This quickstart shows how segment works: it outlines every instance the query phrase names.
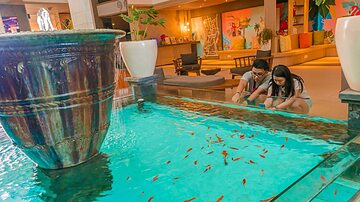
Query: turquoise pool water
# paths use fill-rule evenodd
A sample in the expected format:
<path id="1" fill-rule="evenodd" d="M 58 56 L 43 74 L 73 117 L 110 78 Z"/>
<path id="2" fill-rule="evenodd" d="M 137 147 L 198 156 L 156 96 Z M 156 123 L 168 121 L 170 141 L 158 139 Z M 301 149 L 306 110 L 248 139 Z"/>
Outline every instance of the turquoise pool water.
<path id="1" fill-rule="evenodd" d="M 51 201 L 155 201 L 183 201 L 192 199 L 196 201 L 215 201 L 219 199 L 223 201 L 261 201 L 275 196 L 323 160 L 330 153 L 342 146 L 345 140 L 346 128 L 343 124 L 297 119 L 292 117 L 276 116 L 269 116 L 260 112 L 251 112 L 245 109 L 234 109 L 207 104 L 173 99 L 159 100 L 159 104 L 145 103 L 145 111 L 139 112 L 136 105 L 130 105 L 120 110 L 114 111 L 111 127 L 102 148 L 102 154 L 85 164 L 72 168 L 59 171 L 42 171 L 36 168 L 31 161 L 17 149 L 0 132 L 0 200 Z M 332 133 L 337 133 L 336 137 L 332 137 Z"/>

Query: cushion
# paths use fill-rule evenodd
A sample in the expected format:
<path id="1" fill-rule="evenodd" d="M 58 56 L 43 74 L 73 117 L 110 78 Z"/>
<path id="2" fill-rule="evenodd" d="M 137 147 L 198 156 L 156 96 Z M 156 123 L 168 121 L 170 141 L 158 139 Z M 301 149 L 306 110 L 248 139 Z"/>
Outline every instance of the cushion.
<path id="1" fill-rule="evenodd" d="M 187 71 L 200 70 L 200 65 L 198 64 L 187 64 L 189 65 L 184 65 L 178 70 L 183 71 Z"/>
<path id="2" fill-rule="evenodd" d="M 324 40 L 325 32 L 324 30 L 320 31 L 314 31 L 313 33 L 314 37 L 313 35 L 314 42 L 314 45 L 319 45 L 324 44 Z"/>
<path id="3" fill-rule="evenodd" d="M 307 48 L 311 46 L 312 44 L 312 33 L 310 32 L 306 33 L 300 33 L 299 36 L 299 47 L 302 48 Z"/>
<path id="4" fill-rule="evenodd" d="M 164 84 L 167 85 L 181 86 L 190 87 L 195 87 L 212 86 L 216 85 L 223 84 L 225 81 L 224 77 L 220 76 L 212 75 L 208 76 L 197 76 L 193 77 L 187 76 L 179 76 L 169 79 L 164 80 Z"/>
<path id="5" fill-rule="evenodd" d="M 231 49 L 234 50 L 240 50 L 245 48 L 245 41 L 244 37 L 240 36 L 237 36 L 233 38 L 231 42 Z"/>
<path id="6" fill-rule="evenodd" d="M 282 52 L 286 52 L 291 50 L 291 40 L 289 35 L 287 36 L 280 36 L 280 51 Z"/>
<path id="7" fill-rule="evenodd" d="M 291 50 L 294 50 L 299 48 L 299 40 L 298 36 L 299 38 L 298 34 L 294 34 L 290 35 L 291 46 Z"/>
<path id="8" fill-rule="evenodd" d="M 198 63 L 197 59 L 198 61 L 197 55 L 192 53 L 190 54 L 181 54 L 182 65 L 196 64 Z"/>

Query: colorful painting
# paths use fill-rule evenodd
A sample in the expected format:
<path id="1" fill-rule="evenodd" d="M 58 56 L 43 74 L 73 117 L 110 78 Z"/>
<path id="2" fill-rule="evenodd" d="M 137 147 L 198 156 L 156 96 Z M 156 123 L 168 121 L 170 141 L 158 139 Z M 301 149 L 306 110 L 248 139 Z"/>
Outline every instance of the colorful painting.
<path id="1" fill-rule="evenodd" d="M 20 28 L 18 22 L 17 17 L 13 16 L 9 17 L 2 17 L 3 25 L 4 23 L 5 32 L 11 33 L 20 32 Z"/>
<path id="2" fill-rule="evenodd" d="M 208 56 L 218 56 L 218 50 L 221 50 L 220 29 L 220 24 L 219 26 L 220 19 L 218 18 L 220 18 L 218 14 L 211 16 L 206 16 L 194 18 L 191 19 L 193 34 L 192 34 L 194 39 L 198 41 L 200 41 L 200 45 L 198 45 L 198 50 L 201 50 L 201 52 L 197 54 L 201 55 Z"/>
<path id="3" fill-rule="evenodd" d="M 280 14 L 280 19 L 278 30 L 278 34 L 281 35 L 286 35 L 288 30 L 288 3 L 286 2 L 282 3 L 278 3 L 277 6 L 276 6 Z"/>
<path id="4" fill-rule="evenodd" d="M 264 26 L 264 6 L 259 6 L 261 7 L 257 7 L 240 10 L 222 13 L 222 26 L 223 50 L 229 50 L 248 49 L 252 48 L 253 41 L 256 41 L 257 31 L 255 30 L 261 30 Z M 255 28 L 261 28 L 259 29 L 253 29 Z"/>
<path id="5" fill-rule="evenodd" d="M 327 14 L 326 19 L 322 18 L 318 13 L 318 15 L 316 19 L 311 19 L 313 24 L 312 28 L 315 30 L 325 30 L 328 35 L 333 38 L 333 33 L 335 33 L 336 20 L 341 17 L 353 15 L 360 15 L 360 11 L 359 7 L 360 3 L 360 0 L 336 0 L 335 2 L 336 6 L 330 6 L 329 11 L 330 11 L 328 15 Z"/>

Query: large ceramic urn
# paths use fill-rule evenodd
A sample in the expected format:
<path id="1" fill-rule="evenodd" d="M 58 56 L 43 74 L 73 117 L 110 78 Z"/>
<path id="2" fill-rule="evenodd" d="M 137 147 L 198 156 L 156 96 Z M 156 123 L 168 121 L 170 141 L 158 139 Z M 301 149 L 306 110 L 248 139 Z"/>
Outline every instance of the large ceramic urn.
<path id="1" fill-rule="evenodd" d="M 98 154 L 110 124 L 114 86 L 114 66 L 113 62 L 114 54 L 113 50 L 115 37 L 126 34 L 122 31 L 106 30 L 87 30 L 83 31 L 29 32 L 14 34 L 0 34 L 0 120 L 7 134 L 15 145 L 19 148 L 40 167 L 46 169 L 59 169 L 74 166 L 90 159 Z"/>
<path id="2" fill-rule="evenodd" d="M 348 83 L 350 88 L 356 91 L 360 91 L 360 59 L 359 55 L 360 51 L 360 16 L 354 16 L 350 17 L 337 18 L 335 37 L 337 51 L 345 77 Z"/>

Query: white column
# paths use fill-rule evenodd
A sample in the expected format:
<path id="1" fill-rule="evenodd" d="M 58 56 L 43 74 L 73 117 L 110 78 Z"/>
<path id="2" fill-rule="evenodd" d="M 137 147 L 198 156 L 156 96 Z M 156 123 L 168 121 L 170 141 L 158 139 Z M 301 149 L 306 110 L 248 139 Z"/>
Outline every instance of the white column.
<path id="1" fill-rule="evenodd" d="M 273 35 L 275 35 L 276 29 L 276 0 L 264 0 L 265 18 L 265 27 L 270 29 L 273 31 Z M 271 45 L 272 53 L 276 53 L 278 48 L 277 38 L 276 37 L 272 39 Z"/>
<path id="2" fill-rule="evenodd" d="M 5 33 L 5 30 L 4 25 L 2 20 L 2 16 L 0 12 L 0 34 L 3 33 Z"/>
<path id="3" fill-rule="evenodd" d="M 92 0 L 68 0 L 72 22 L 73 22 L 74 29 L 95 29 L 96 27 L 93 10 L 92 4 Z"/>

